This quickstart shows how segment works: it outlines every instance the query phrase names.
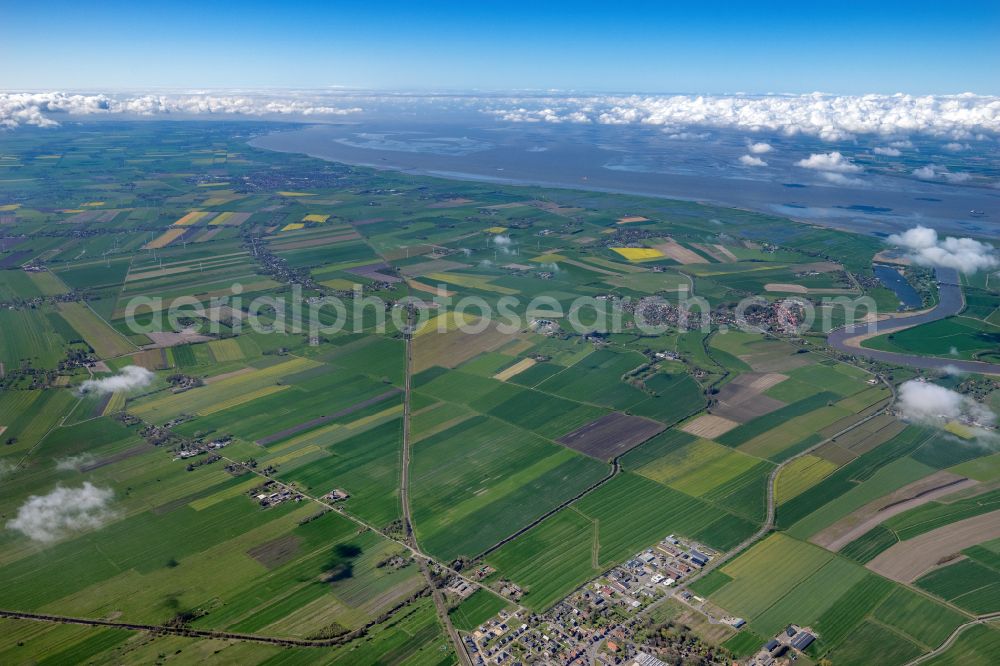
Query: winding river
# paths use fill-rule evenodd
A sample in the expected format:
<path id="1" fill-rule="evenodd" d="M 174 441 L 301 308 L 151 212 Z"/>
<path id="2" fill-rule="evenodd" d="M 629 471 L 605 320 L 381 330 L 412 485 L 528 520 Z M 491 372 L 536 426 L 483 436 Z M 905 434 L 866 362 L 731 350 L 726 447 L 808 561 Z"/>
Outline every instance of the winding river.
<path id="1" fill-rule="evenodd" d="M 849 325 L 833 331 L 828 335 L 828 344 L 843 352 L 893 364 L 917 368 L 985 374 L 1000 375 L 1000 364 L 995 363 L 923 356 L 875 350 L 862 347 L 861 342 L 865 338 L 901 330 L 953 316 L 961 312 L 965 307 L 957 270 L 938 267 L 936 274 L 939 287 L 939 302 L 933 309 L 914 314 L 898 314 L 876 322 Z"/>

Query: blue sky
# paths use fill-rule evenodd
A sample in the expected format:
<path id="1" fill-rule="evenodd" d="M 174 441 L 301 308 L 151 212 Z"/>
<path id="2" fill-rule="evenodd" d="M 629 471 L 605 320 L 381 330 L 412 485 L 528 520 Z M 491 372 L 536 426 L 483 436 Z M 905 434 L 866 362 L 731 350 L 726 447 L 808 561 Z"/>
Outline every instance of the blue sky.
<path id="1" fill-rule="evenodd" d="M 638 92 L 724 92 L 941 93 L 1000 94 L 1000 3 L 960 2 L 725 3 L 706 1 L 674 6 L 667 2 L 495 2 L 480 0 L 461 2 L 299 2 L 294 7 L 253 1 L 205 3 L 172 2 L 30 3 L 0 0 L 5 29 L 0 45 L 0 89 L 148 89 L 164 87 L 350 87 L 374 89 L 500 89 L 545 88 Z"/>

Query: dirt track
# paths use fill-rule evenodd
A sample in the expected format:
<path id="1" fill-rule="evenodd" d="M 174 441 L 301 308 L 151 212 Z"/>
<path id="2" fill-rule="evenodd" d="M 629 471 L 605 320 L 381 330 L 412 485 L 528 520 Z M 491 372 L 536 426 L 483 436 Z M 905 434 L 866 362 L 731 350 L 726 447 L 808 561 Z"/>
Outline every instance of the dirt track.
<path id="1" fill-rule="evenodd" d="M 996 538 L 1000 538 L 1000 510 L 953 523 L 905 541 L 898 543 L 881 553 L 866 565 L 869 569 L 898 582 L 909 583 L 934 566 L 941 559 L 974 545 Z"/>
<path id="2" fill-rule="evenodd" d="M 977 481 L 941 471 L 900 488 L 894 492 L 870 502 L 813 536 L 810 541 L 837 553 L 847 544 L 893 516 L 942 496 L 976 485 Z"/>

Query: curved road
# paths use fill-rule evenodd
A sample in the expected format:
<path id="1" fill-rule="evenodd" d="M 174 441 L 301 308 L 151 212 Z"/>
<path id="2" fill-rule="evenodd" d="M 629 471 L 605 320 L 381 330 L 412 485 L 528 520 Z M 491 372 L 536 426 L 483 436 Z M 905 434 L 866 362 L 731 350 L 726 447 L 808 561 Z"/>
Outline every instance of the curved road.
<path id="1" fill-rule="evenodd" d="M 862 347 L 859 337 L 884 334 L 943 319 L 960 313 L 965 305 L 957 273 L 954 269 L 938 268 L 936 272 L 939 288 L 939 302 L 933 309 L 912 315 L 897 315 L 881 321 L 844 326 L 831 332 L 828 336 L 828 344 L 842 352 L 897 365 L 926 369 L 945 370 L 955 369 L 971 373 L 1000 375 L 1000 364 L 994 363 L 915 355 L 875 350 Z"/>
<path id="2" fill-rule="evenodd" d="M 915 666 L 938 656 L 951 648 L 959 636 L 967 629 L 977 625 L 990 623 L 1000 619 L 1000 613 L 995 612 L 985 615 L 979 616 L 974 620 L 958 626 L 946 640 L 937 648 L 907 663 L 906 666 Z"/>

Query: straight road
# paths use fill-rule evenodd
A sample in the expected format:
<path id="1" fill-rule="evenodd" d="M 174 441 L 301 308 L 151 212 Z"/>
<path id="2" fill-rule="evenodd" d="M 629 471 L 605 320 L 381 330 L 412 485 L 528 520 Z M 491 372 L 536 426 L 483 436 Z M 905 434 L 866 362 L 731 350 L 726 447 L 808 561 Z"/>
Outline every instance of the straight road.
<path id="1" fill-rule="evenodd" d="M 407 315 L 408 326 L 405 332 L 405 363 L 404 384 L 400 494 L 406 543 L 416 552 L 419 548 L 413 527 L 411 514 L 409 494 L 409 469 L 411 458 L 410 424 L 411 418 L 412 370 L 414 313 L 410 310 Z M 465 666 L 472 666 L 472 661 L 467 652 L 464 643 L 451 622 L 444 596 L 438 588 L 430 570 L 427 559 L 418 559 L 422 572 L 431 590 L 439 620 L 449 636 L 460 662 Z"/>

